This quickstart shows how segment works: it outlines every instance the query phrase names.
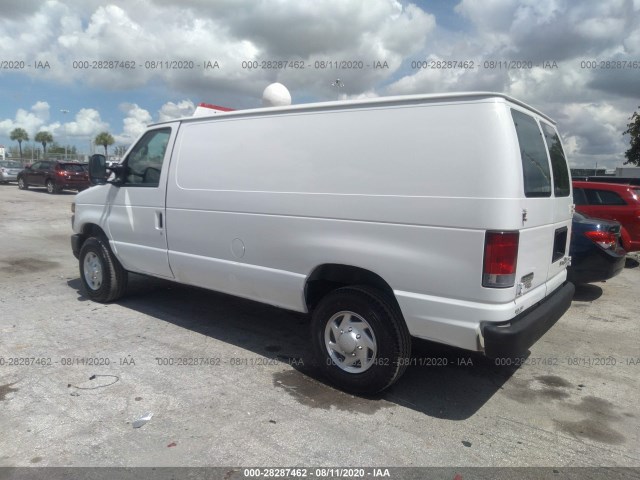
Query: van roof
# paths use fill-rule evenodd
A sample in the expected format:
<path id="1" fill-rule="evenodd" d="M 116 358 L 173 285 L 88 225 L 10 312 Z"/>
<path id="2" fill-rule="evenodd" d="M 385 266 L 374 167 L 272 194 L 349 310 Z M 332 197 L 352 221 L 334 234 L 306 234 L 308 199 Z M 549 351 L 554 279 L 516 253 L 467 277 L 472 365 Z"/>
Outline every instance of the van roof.
<path id="1" fill-rule="evenodd" d="M 488 100 L 495 100 L 506 101 L 524 108 L 544 118 L 555 125 L 556 122 L 545 114 L 523 102 L 505 94 L 494 92 L 457 92 L 456 93 L 426 94 L 379 97 L 360 99 L 299 104 L 277 107 L 271 107 L 237 110 L 226 112 L 220 112 L 215 115 L 194 117 L 186 117 L 165 122 L 159 122 L 150 125 L 160 125 L 174 121 L 191 122 L 199 122 L 214 119 L 226 118 L 231 116 L 236 117 L 293 112 L 301 112 L 384 106 L 455 102 L 461 103 Z"/>

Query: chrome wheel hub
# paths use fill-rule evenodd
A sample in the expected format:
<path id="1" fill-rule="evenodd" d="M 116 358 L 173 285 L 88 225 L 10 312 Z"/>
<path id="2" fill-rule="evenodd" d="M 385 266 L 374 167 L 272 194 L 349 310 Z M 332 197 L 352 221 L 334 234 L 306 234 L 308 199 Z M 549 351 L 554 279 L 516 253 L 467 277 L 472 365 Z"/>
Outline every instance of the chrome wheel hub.
<path id="1" fill-rule="evenodd" d="M 364 318 L 354 312 L 348 311 L 343 311 L 335 314 L 328 321 L 325 330 L 325 344 L 328 354 L 336 365 L 343 370 L 350 373 L 361 373 L 369 369 L 375 362 L 377 351 L 376 339 L 372 328 Z"/>
<path id="2" fill-rule="evenodd" d="M 93 290 L 97 290 L 101 287 L 103 280 L 102 265 L 97 255 L 90 251 L 84 258 L 83 267 L 84 278 L 88 286 Z"/>

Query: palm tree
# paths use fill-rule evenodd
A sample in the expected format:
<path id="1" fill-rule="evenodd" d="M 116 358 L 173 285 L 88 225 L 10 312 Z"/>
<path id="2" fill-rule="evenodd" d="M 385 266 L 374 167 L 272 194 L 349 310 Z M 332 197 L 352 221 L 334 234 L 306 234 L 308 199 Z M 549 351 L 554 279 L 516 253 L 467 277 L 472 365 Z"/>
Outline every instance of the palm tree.
<path id="1" fill-rule="evenodd" d="M 47 131 L 39 131 L 35 136 L 35 141 L 38 142 L 42 144 L 44 153 L 43 156 L 44 158 L 46 155 L 46 147 L 48 143 L 52 143 L 53 141 L 53 137 L 51 133 Z"/>
<path id="2" fill-rule="evenodd" d="M 96 137 L 94 141 L 96 145 L 100 145 L 104 147 L 105 151 L 105 157 L 107 157 L 107 148 L 108 146 L 113 144 L 115 141 L 112 135 L 105 131 L 100 133 L 96 136 Z"/>
<path id="3" fill-rule="evenodd" d="M 23 141 L 29 141 L 29 136 L 27 132 L 22 128 L 17 127 L 10 134 L 10 139 L 18 142 L 19 144 L 20 157 L 22 161 L 22 150 L 21 145 Z"/>

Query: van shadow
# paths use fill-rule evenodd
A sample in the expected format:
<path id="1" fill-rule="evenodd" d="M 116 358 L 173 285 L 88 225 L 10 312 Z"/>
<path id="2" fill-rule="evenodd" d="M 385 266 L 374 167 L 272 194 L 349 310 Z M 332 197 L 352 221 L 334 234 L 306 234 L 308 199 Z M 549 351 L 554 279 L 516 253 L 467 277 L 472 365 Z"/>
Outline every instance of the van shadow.
<path id="1" fill-rule="evenodd" d="M 273 386 L 307 407 L 329 410 L 333 408 L 368 414 L 397 404 L 432 417 L 451 420 L 464 420 L 475 414 L 503 385 L 513 374 L 517 368 L 496 366 L 494 362 L 478 354 L 414 338 L 410 364 L 401 379 L 390 388 L 376 396 L 357 396 L 345 393 L 328 385 L 313 362 L 309 337 L 309 316 L 223 294 L 152 278 L 131 274 L 126 296 L 116 303 L 122 306 L 247 350 L 265 358 L 288 364 L 293 368 L 273 373 Z M 68 285 L 78 291 L 79 301 L 87 300 L 80 294 L 80 279 L 69 280 Z"/>

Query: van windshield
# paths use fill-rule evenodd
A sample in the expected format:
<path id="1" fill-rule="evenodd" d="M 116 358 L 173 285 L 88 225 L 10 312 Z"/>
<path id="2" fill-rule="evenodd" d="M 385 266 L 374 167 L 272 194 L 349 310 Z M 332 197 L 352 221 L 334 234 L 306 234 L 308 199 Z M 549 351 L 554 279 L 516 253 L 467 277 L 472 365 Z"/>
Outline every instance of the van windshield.
<path id="1" fill-rule="evenodd" d="M 551 126 L 541 121 L 542 128 L 547 145 L 552 168 L 554 183 L 554 195 L 557 197 L 565 197 L 570 195 L 570 182 L 566 159 L 559 137 L 555 129 Z"/>
<path id="2" fill-rule="evenodd" d="M 539 126 L 534 118 L 517 110 L 512 109 L 511 112 L 515 127 L 518 139 L 523 170 L 525 197 L 551 197 L 551 179 L 550 170 L 546 147 Z"/>

